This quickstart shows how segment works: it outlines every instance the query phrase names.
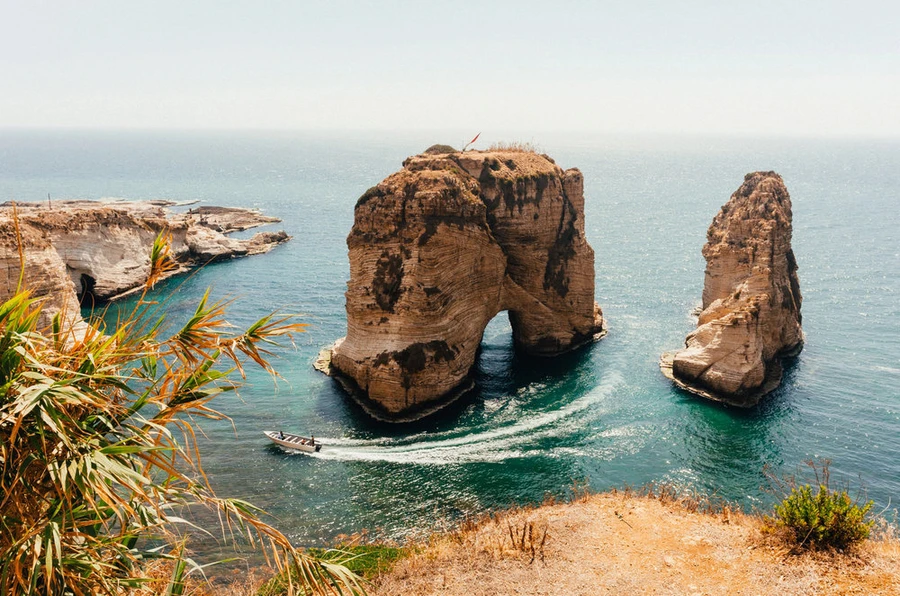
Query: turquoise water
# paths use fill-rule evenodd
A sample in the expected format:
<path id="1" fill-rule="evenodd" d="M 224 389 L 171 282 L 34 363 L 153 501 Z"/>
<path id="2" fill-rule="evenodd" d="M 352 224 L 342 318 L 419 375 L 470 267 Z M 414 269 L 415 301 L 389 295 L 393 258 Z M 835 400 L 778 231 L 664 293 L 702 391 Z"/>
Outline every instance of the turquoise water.
<path id="1" fill-rule="evenodd" d="M 587 479 L 594 490 L 670 480 L 753 507 L 769 504 L 764 467 L 788 474 L 809 458 L 830 458 L 834 475 L 865 488 L 881 509 L 900 497 L 900 215 L 900 143 L 887 141 L 548 136 L 534 140 L 563 167 L 579 167 L 585 175 L 587 235 L 596 252 L 597 296 L 611 328 L 605 340 L 562 360 L 534 361 L 513 353 L 509 326 L 502 313 L 488 326 L 478 367 L 478 390 L 436 420 L 405 427 L 384 426 L 367 419 L 330 380 L 310 367 L 319 349 L 345 333 L 344 294 L 348 271 L 345 241 L 357 196 L 399 167 L 403 159 L 435 142 L 454 142 L 458 135 L 251 133 L 131 133 L 0 131 L 0 199 L 102 198 L 201 200 L 208 204 L 256 207 L 281 218 L 294 240 L 266 255 L 209 266 L 188 280 L 166 283 L 173 320 L 186 316 L 208 285 L 217 297 L 233 297 L 232 321 L 245 324 L 273 310 L 304 313 L 310 327 L 293 349 L 281 350 L 276 365 L 284 378 L 275 386 L 266 374 L 252 373 L 239 398 L 225 395 L 217 404 L 234 423 L 203 423 L 205 466 L 218 493 L 250 499 L 279 518 L 277 524 L 300 544 L 314 544 L 363 528 L 395 539 L 421 533 L 465 513 L 566 495 L 574 481 Z M 673 389 L 657 369 L 659 353 L 678 347 L 695 324 L 689 313 L 700 302 L 704 264 L 700 252 L 710 220 L 750 170 L 773 169 L 782 174 L 794 201 L 794 244 L 803 295 L 804 352 L 788 365 L 783 386 L 751 412 L 709 404 Z M 314 434 L 327 445 L 318 456 L 288 455 L 269 445 L 261 431 L 276 428 Z"/>

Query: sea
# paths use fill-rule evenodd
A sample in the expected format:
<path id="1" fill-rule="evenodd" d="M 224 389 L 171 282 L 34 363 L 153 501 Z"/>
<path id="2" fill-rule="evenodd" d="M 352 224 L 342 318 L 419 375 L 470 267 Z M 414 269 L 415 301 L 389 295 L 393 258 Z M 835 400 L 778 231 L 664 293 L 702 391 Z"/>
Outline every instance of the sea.
<path id="1" fill-rule="evenodd" d="M 166 300 L 170 330 L 188 317 L 208 287 L 214 299 L 228 300 L 228 320 L 243 327 L 272 312 L 297 314 L 309 327 L 290 344 L 274 350 L 279 379 L 253 369 L 237 394 L 224 394 L 212 403 L 229 421 L 199 421 L 204 469 L 218 495 L 245 499 L 265 509 L 270 521 L 300 545 L 330 545 L 339 535 L 358 533 L 398 541 L 419 537 L 490 510 L 567 498 L 586 485 L 596 491 L 661 484 L 765 513 L 779 495 L 778 478 L 815 479 L 808 462 L 829 463 L 832 484 L 875 503 L 874 511 L 895 519 L 900 483 L 900 140 L 553 134 L 504 135 L 485 131 L 476 149 L 495 141 L 530 141 L 564 168 L 579 167 L 585 178 L 585 229 L 596 254 L 596 298 L 605 313 L 610 334 L 598 343 L 556 359 L 535 361 L 515 353 L 506 313 L 500 313 L 486 329 L 476 370 L 476 389 L 441 415 L 415 424 L 390 425 L 370 420 L 332 380 L 311 367 L 320 349 L 346 333 L 345 293 L 349 272 L 346 242 L 358 196 L 435 142 L 460 146 L 473 132 L 264 132 L 0 130 L 0 201 L 40 201 L 60 199 L 157 199 L 254 208 L 284 220 L 267 229 L 285 229 L 294 239 L 267 254 L 215 264 L 158 286 L 155 297 Z M 805 348 L 787 363 L 782 386 L 749 411 L 715 404 L 675 389 L 657 367 L 661 352 L 678 348 L 697 323 L 691 312 L 700 304 L 705 264 L 700 252 L 711 220 L 749 171 L 774 170 L 782 175 L 793 200 L 793 246 L 799 266 Z M 278 430 L 316 436 L 325 447 L 316 455 L 286 453 L 269 443 L 262 431 Z"/>

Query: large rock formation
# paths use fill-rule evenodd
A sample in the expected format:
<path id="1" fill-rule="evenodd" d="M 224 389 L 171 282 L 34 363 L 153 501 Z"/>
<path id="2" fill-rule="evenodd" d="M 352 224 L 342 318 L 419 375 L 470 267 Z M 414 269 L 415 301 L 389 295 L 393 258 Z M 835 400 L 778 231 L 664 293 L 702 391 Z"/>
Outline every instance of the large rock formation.
<path id="1" fill-rule="evenodd" d="M 170 202 L 132 202 L 54 201 L 52 205 L 33 203 L 17 204 L 18 230 L 25 264 L 24 285 L 32 291 L 32 296 L 44 298 L 44 314 L 46 321 L 57 312 L 64 311 L 77 318 L 80 302 L 89 305 L 107 302 L 142 287 L 150 271 L 150 249 L 159 232 L 165 229 L 171 231 L 173 253 L 180 265 L 176 272 L 212 261 L 265 252 L 290 238 L 283 232 L 262 232 L 247 240 L 230 239 L 222 233 L 280 221 L 249 210 L 202 207 L 183 213 L 169 213 Z M 16 291 L 21 270 L 19 249 L 12 205 L 0 205 L 0 300 L 5 300 Z"/>
<path id="2" fill-rule="evenodd" d="M 781 358 L 799 352 L 803 342 L 801 326 L 801 296 L 797 274 L 797 264 L 791 247 L 792 225 L 791 200 L 781 177 L 772 171 L 747 174 L 744 182 L 715 217 L 707 233 L 707 242 L 702 252 L 707 261 L 701 312 L 696 330 L 686 337 L 686 349 L 662 355 L 661 366 L 664 373 L 681 387 L 708 398 L 740 406 L 751 406 L 780 383 L 782 373 Z"/>
<path id="3" fill-rule="evenodd" d="M 406 160 L 402 169 L 365 193 L 356 204 L 354 225 L 348 238 L 350 275 L 346 296 L 348 328 L 346 337 L 336 343 L 330 356 L 331 369 L 354 391 L 370 414 L 389 421 L 414 418 L 443 405 L 471 385 L 470 376 L 486 324 L 499 312 L 508 310 L 516 347 L 528 353 L 552 357 L 598 338 L 603 329 L 602 313 L 594 301 L 594 255 L 584 236 L 582 175 L 577 169 L 563 170 L 548 157 L 526 152 L 469 152 L 419 154 Z"/>

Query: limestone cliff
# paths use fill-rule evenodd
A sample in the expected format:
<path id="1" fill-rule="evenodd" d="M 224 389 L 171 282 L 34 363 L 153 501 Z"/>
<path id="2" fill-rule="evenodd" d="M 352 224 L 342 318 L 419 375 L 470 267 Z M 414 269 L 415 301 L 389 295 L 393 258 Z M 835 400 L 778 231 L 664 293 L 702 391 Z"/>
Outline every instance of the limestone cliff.
<path id="1" fill-rule="evenodd" d="M 773 172 L 756 172 L 747 175 L 744 182 L 715 217 L 707 233 L 707 242 L 702 252 L 707 262 L 701 312 L 697 329 L 687 336 L 684 349 L 663 355 L 661 366 L 664 373 L 683 388 L 708 398 L 740 406 L 751 406 L 780 383 L 782 372 L 781 357 L 800 351 L 803 341 L 800 309 L 802 300 L 797 273 L 797 265 L 791 245 L 792 231 L 792 214 L 790 197 L 781 177 Z"/>
<path id="2" fill-rule="evenodd" d="M 603 329 L 602 313 L 594 301 L 594 255 L 584 236 L 582 175 L 577 169 L 563 170 L 548 157 L 525 152 L 469 152 L 419 154 L 406 160 L 402 169 L 365 193 L 356 204 L 354 225 L 348 238 L 350 275 L 346 296 L 348 335 L 336 344 L 331 355 L 331 368 L 358 393 L 368 396 L 361 402 L 373 416 L 394 420 L 408 418 L 447 403 L 450 398 L 470 386 L 470 375 L 486 324 L 499 312 L 508 310 L 516 347 L 528 353 L 549 357 L 573 349 L 597 338 Z"/>
<path id="3" fill-rule="evenodd" d="M 172 251 L 184 270 L 214 260 L 264 252 L 290 238 L 283 232 L 261 232 L 248 240 L 233 240 L 217 230 L 229 231 L 262 225 L 279 220 L 248 210 L 204 207 L 184 213 L 170 213 L 167 208 L 175 204 L 167 202 L 131 202 L 55 201 L 51 204 L 21 203 L 17 205 L 19 229 L 25 263 L 25 284 L 35 296 L 45 298 L 45 318 L 63 310 L 77 317 L 79 301 L 88 304 L 102 303 L 141 287 L 148 277 L 150 248 L 161 230 L 168 229 L 172 236 Z M 8 298 L 16 290 L 20 269 L 20 258 L 11 205 L 0 206 L 0 301 Z"/>

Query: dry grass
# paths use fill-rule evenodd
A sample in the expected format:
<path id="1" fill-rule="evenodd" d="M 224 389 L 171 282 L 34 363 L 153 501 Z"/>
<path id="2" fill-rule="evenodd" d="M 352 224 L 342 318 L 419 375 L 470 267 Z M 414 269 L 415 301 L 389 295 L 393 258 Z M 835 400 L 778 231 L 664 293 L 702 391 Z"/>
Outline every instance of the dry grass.
<path id="1" fill-rule="evenodd" d="M 479 518 L 467 519 L 454 530 L 445 534 L 433 535 L 428 541 L 428 547 L 439 551 L 446 545 L 464 550 L 481 552 L 494 559 L 515 558 L 523 560 L 530 564 L 545 560 L 545 548 L 549 535 L 549 525 L 539 514 L 540 508 L 525 507 L 501 513 L 491 513 Z"/>
<path id="2" fill-rule="evenodd" d="M 257 596 L 260 587 L 267 581 L 277 574 L 277 569 L 270 567 L 251 567 L 244 569 L 236 568 L 224 574 L 220 571 L 213 569 L 207 570 L 211 577 L 205 577 L 199 573 L 191 573 L 186 577 L 184 596 Z M 151 594 L 164 594 L 172 574 L 174 563 L 170 560 L 156 560 L 144 567 L 145 574 L 151 581 L 142 587 L 142 593 Z"/>
<path id="3" fill-rule="evenodd" d="M 261 587 L 277 573 L 276 569 L 269 567 L 250 569 L 244 574 L 237 574 L 233 577 L 228 579 L 220 579 L 213 584 L 211 594 L 215 594 L 215 596 L 257 596 Z"/>
<path id="4" fill-rule="evenodd" d="M 765 532 L 763 518 L 745 514 L 721 500 L 692 495 L 663 484 L 636 490 L 627 490 L 593 495 L 577 490 L 572 502 L 517 509 L 463 522 L 455 532 L 432 537 L 426 547 L 396 565 L 393 571 L 377 579 L 374 593 L 387 596 L 534 594 L 596 595 L 601 594 L 900 594 L 900 545 L 891 526 L 883 524 L 876 536 L 851 553 L 806 553 L 791 556 L 788 547 Z"/>
<path id="5" fill-rule="evenodd" d="M 513 141 L 511 142 L 495 142 L 488 147 L 487 151 L 492 152 L 511 152 L 534 153 L 540 153 L 539 148 L 532 142 Z"/>
<path id="6" fill-rule="evenodd" d="M 615 495 L 621 493 L 627 497 L 647 498 L 657 500 L 662 504 L 675 506 L 691 513 L 701 513 L 728 516 L 732 514 L 742 514 L 740 507 L 721 498 L 714 494 L 710 495 L 695 492 L 689 487 L 683 487 L 667 483 L 660 483 L 654 482 L 638 488 L 626 487 L 622 490 L 612 489 L 611 494 Z"/>

